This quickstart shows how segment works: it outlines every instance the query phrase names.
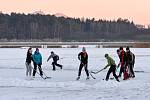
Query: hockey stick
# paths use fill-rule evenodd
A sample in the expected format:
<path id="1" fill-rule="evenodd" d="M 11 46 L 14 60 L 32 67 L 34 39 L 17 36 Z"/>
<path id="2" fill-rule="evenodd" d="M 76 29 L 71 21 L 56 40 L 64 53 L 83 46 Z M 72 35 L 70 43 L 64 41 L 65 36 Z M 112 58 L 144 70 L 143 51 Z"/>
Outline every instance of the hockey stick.
<path id="1" fill-rule="evenodd" d="M 93 79 L 96 79 L 89 70 L 88 72 Z M 85 70 L 85 65 L 83 65 L 84 67 Z"/>
<path id="2" fill-rule="evenodd" d="M 50 78 L 52 77 L 49 77 L 42 71 L 45 76 L 45 79 Z M 41 69 L 39 66 L 37 67 L 40 69 Z M 42 75 L 42 77 L 43 77 L 43 76 Z"/>
<path id="3" fill-rule="evenodd" d="M 61 57 L 63 58 L 59 58 L 59 60 L 66 58 L 67 57 Z"/>
<path id="4" fill-rule="evenodd" d="M 92 74 L 90 71 L 89 73 L 93 79 L 96 79 Z"/>
<path id="5" fill-rule="evenodd" d="M 91 71 L 91 73 L 96 74 L 104 70 L 104 68 L 96 72 Z"/>
<path id="6" fill-rule="evenodd" d="M 45 80 L 46 78 L 45 76 L 45 78 L 41 75 L 39 74 L 41 73 L 37 72 L 32 66 L 31 68 L 35 71 L 36 71 L 36 72 L 41 78 Z"/>

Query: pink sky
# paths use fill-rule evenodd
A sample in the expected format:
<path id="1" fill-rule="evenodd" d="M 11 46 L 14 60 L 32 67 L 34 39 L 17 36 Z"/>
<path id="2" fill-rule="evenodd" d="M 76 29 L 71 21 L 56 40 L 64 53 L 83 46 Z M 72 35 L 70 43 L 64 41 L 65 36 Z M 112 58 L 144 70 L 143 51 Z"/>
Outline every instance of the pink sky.
<path id="1" fill-rule="evenodd" d="M 132 20 L 137 24 L 143 24 L 145 25 L 150 24 L 150 0 L 0 0 L 0 11 L 4 12 L 5 13 L 15 12 L 28 13 L 32 13 L 32 12 L 40 10 L 47 14 L 63 13 L 68 16 L 73 17 L 80 17 L 93 18 L 93 17 L 97 19 L 112 19 L 110 20 L 116 19 L 120 17 L 129 19 L 130 21 Z"/>

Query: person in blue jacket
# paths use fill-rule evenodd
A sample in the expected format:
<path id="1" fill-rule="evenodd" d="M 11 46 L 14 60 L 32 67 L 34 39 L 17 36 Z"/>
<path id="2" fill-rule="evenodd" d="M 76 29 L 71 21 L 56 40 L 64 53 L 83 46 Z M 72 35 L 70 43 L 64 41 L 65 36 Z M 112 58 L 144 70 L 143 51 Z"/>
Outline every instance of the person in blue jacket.
<path id="1" fill-rule="evenodd" d="M 34 78 L 37 70 L 37 65 L 41 76 L 43 76 L 43 72 L 41 67 L 42 63 L 42 57 L 40 53 L 38 48 L 36 48 L 36 51 L 34 53 L 32 57 L 33 59 L 34 68 L 33 72 L 33 76 Z"/>

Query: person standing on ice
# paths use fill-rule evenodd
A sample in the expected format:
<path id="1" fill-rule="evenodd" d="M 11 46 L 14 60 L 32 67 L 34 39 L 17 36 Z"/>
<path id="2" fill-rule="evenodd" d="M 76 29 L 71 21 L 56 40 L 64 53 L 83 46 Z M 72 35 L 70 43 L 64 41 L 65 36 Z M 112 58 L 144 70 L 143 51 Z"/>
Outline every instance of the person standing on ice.
<path id="1" fill-rule="evenodd" d="M 32 69 L 31 63 L 32 59 L 32 48 L 29 48 L 27 52 L 26 61 L 25 63 L 26 67 L 26 76 L 29 77 L 27 76 L 31 77 Z"/>
<path id="2" fill-rule="evenodd" d="M 57 66 L 61 68 L 62 70 L 62 65 L 58 64 L 57 61 L 59 60 L 59 56 L 57 55 L 52 51 L 50 56 L 48 57 L 47 61 L 48 63 L 49 59 L 53 58 L 53 62 L 52 63 L 53 67 L 53 71 L 57 70 L 56 69 L 55 65 L 56 66 Z"/>
<path id="3" fill-rule="evenodd" d="M 129 76 L 133 78 L 135 77 L 134 70 L 133 70 L 135 62 L 135 56 L 130 50 L 128 46 L 126 49 L 127 60 L 127 64 L 126 65 L 128 66 L 129 70 Z"/>
<path id="4" fill-rule="evenodd" d="M 107 73 L 106 78 L 105 80 L 108 81 L 109 79 L 110 74 L 113 73 L 113 75 L 118 82 L 120 82 L 116 74 L 116 65 L 114 60 L 107 54 L 105 54 L 105 59 L 106 57 L 108 64 L 103 68 L 105 69 L 110 66 L 110 67 Z"/>
<path id="5" fill-rule="evenodd" d="M 36 48 L 36 50 L 33 55 L 33 57 L 32 55 L 34 67 L 33 72 L 33 76 L 34 78 L 37 70 L 37 65 L 41 76 L 43 76 L 43 72 L 41 67 L 42 63 L 42 57 L 40 53 L 38 48 Z"/>
<path id="6" fill-rule="evenodd" d="M 120 78 L 123 72 L 124 77 L 123 81 L 124 80 L 128 79 L 128 73 L 127 69 L 126 64 L 127 57 L 125 51 L 124 52 L 123 47 L 120 47 L 119 52 L 120 50 L 120 56 L 119 54 L 120 62 L 120 70 L 118 78 L 119 76 Z"/>
<path id="7" fill-rule="evenodd" d="M 78 54 L 78 58 L 81 62 L 79 67 L 78 76 L 76 80 L 79 80 L 81 75 L 82 68 L 84 67 L 87 77 L 86 79 L 89 79 L 89 74 L 87 66 L 88 68 L 88 55 L 86 51 L 85 47 L 83 47 L 82 50 L 83 51 Z"/>

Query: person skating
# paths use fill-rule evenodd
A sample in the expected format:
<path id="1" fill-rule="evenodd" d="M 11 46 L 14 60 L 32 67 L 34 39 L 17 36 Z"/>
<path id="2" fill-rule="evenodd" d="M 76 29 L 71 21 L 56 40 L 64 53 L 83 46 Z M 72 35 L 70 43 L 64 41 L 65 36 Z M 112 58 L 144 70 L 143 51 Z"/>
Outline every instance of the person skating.
<path id="1" fill-rule="evenodd" d="M 37 66 L 39 70 L 41 76 L 43 76 L 43 72 L 41 67 L 42 63 L 42 57 L 40 53 L 38 48 L 36 48 L 36 50 L 33 55 L 33 57 L 32 55 L 34 67 L 33 72 L 33 78 L 34 78 L 37 70 Z"/>
<path id="2" fill-rule="evenodd" d="M 120 70 L 118 78 L 119 76 L 120 78 L 123 72 L 124 77 L 123 80 L 129 79 L 128 78 L 128 73 L 126 65 L 127 57 L 125 51 L 124 52 L 123 47 L 120 47 L 119 52 L 120 50 L 120 56 L 119 54 L 120 62 Z"/>
<path id="3" fill-rule="evenodd" d="M 106 81 L 110 80 L 109 79 L 110 74 L 113 73 L 113 75 L 118 82 L 120 82 L 116 74 L 116 65 L 114 60 L 107 54 L 105 54 L 105 59 L 106 57 L 108 64 L 103 68 L 105 69 L 110 66 L 110 67 L 107 73 L 106 77 Z"/>
<path id="4" fill-rule="evenodd" d="M 134 68 L 135 60 L 135 56 L 130 50 L 128 46 L 126 49 L 127 61 L 127 65 L 129 69 L 129 77 L 133 77 L 134 79 L 135 76 L 133 68 Z"/>
<path id="5" fill-rule="evenodd" d="M 47 61 L 48 63 L 49 59 L 53 58 L 52 67 L 53 65 L 53 71 L 57 70 L 56 69 L 55 65 L 56 66 L 57 66 L 61 68 L 61 70 L 63 66 L 57 63 L 58 59 L 59 61 L 59 56 L 57 55 L 52 51 L 50 56 L 48 57 Z"/>
<path id="6" fill-rule="evenodd" d="M 79 80 L 81 75 L 82 68 L 84 67 L 87 77 L 86 79 L 89 79 L 89 74 L 87 66 L 88 68 L 88 55 L 86 51 L 85 47 L 83 47 L 82 50 L 83 51 L 78 54 L 78 58 L 81 62 L 79 67 L 78 76 L 76 80 Z"/>
<path id="7" fill-rule="evenodd" d="M 32 48 L 29 48 L 27 52 L 26 61 L 25 63 L 26 67 L 26 76 L 29 77 L 27 76 L 31 77 L 32 69 L 31 63 L 32 59 Z"/>

